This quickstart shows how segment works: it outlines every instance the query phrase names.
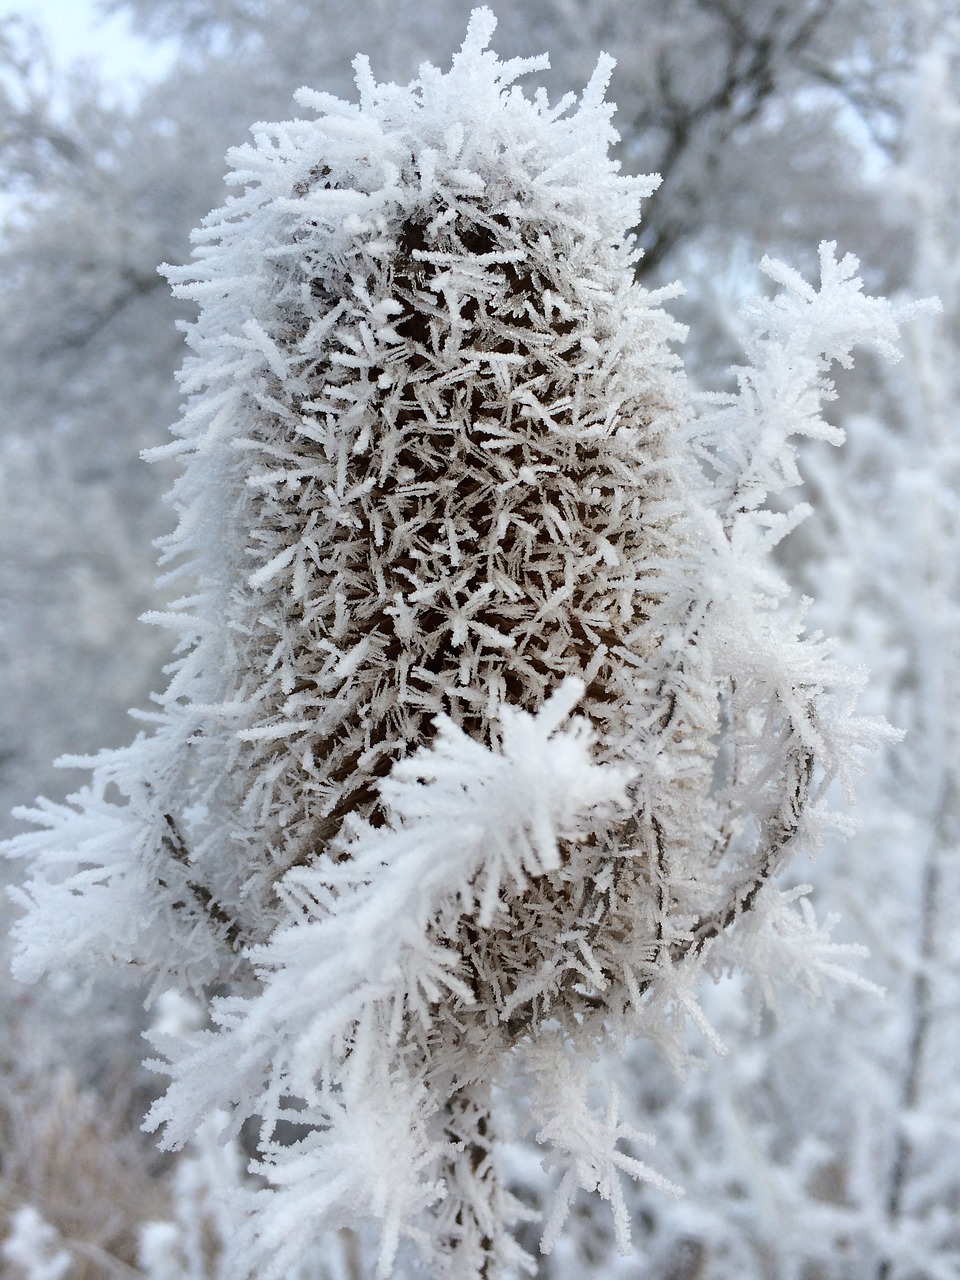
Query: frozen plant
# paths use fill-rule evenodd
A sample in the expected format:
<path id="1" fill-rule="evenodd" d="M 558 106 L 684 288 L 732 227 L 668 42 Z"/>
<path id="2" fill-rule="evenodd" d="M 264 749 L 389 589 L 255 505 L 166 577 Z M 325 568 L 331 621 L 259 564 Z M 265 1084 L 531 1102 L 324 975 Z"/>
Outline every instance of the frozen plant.
<path id="1" fill-rule="evenodd" d="M 501 62 L 487 48 L 495 19 L 479 8 L 448 74 L 426 64 L 412 86 L 380 85 L 357 59 L 358 104 L 302 89 L 297 100 L 316 117 L 254 127 L 254 142 L 233 152 L 235 196 L 203 223 L 193 264 L 169 270 L 178 295 L 200 304 L 182 380 L 188 407 L 164 456 L 182 460 L 172 499 L 181 519 L 162 556 L 188 593 L 156 621 L 181 639 L 151 735 L 89 761 L 93 781 L 69 803 L 23 811 L 41 830 L 14 840 L 9 852 L 32 860 L 18 932 L 17 973 L 31 980 L 55 964 L 103 962 L 197 994 L 211 1021 L 200 1035 L 154 1037 L 172 1082 L 148 1118 L 178 1148 L 219 1110 L 226 1140 L 257 1119 L 259 1189 L 238 1190 L 231 1275 L 284 1276 L 322 1233 L 348 1227 L 377 1240 L 376 1275 L 389 1277 L 411 1249 L 434 1276 L 488 1278 L 531 1265 L 510 1230 L 526 1212 L 497 1178 L 498 1079 L 522 1079 L 531 1127 L 560 1175 L 542 1246 L 549 1249 L 577 1192 L 596 1191 L 611 1203 L 620 1247 L 630 1247 L 622 1178 L 659 1179 L 637 1157 L 638 1134 L 593 1071 L 602 1046 L 648 1035 L 679 1065 L 687 1017 L 706 1027 L 694 990 L 701 975 L 743 963 L 766 989 L 780 971 L 812 988 L 844 958 L 773 878 L 820 835 L 825 790 L 883 730 L 853 714 L 858 682 L 803 625 L 770 554 L 803 513 L 774 514 L 767 499 L 797 481 L 792 436 L 835 436 L 819 416 L 830 364 L 863 340 L 892 355 L 899 314 L 863 294 L 852 262 L 824 246 L 819 290 L 779 264 L 765 264 L 781 292 L 753 314 L 753 339 L 737 392 L 695 410 L 670 343 L 683 336 L 654 296 L 635 285 L 632 227 L 656 180 L 622 177 L 613 161 L 605 57 L 579 100 L 526 96 L 515 82 L 546 59 Z"/>
<path id="2" fill-rule="evenodd" d="M 10 1233 L 0 1248 L 0 1256 L 28 1280 L 62 1280 L 68 1273 L 71 1263 L 70 1253 L 62 1249 L 58 1249 L 59 1239 L 56 1229 L 47 1224 L 35 1208 L 25 1204 L 12 1215 Z"/>

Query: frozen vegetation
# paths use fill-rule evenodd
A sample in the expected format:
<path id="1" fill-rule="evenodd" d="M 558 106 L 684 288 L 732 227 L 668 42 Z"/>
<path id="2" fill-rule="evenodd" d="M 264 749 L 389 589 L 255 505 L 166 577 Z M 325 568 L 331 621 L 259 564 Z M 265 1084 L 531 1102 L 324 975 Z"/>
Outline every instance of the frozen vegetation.
<path id="1" fill-rule="evenodd" d="M 652 1280 L 936 1280 L 957 1275 L 957 943 L 950 930 L 958 835 L 956 318 L 958 313 L 958 16 L 950 5 L 878 5 L 870 30 L 852 2 L 551 3 L 502 15 L 438 0 L 398 27 L 376 0 L 330 3 L 321 33 L 310 4 L 126 0 L 143 29 L 181 39 L 184 59 L 134 105 L 112 105 L 88 76 L 57 84 L 37 40 L 14 21 L 1 28 L 6 118 L 0 160 L 18 202 L 4 234 L 2 393 L 13 406 L 2 450 L 5 792 L 12 805 L 12 978 L 6 979 L 0 1082 L 2 1259 L 14 1280 L 136 1275 L 148 1280 L 648 1277 Z M 119 713 L 155 690 L 132 743 Z M 159 534 L 161 581 L 150 587 L 149 540 Z M 216 174 L 228 145 L 230 195 L 217 197 Z"/>

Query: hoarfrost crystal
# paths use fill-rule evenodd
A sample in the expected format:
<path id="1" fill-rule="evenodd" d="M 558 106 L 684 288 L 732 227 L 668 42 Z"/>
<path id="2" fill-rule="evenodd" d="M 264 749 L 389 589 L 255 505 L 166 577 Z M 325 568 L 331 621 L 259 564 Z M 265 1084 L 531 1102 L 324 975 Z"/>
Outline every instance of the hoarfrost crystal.
<path id="1" fill-rule="evenodd" d="M 359 58 L 356 105 L 303 89 L 298 102 L 315 117 L 254 127 L 254 142 L 233 152 L 235 196 L 203 223 L 193 264 L 169 270 L 177 293 L 200 304 L 181 383 L 189 401 L 167 453 L 183 460 L 171 498 L 181 518 L 162 555 L 190 593 L 154 621 L 175 629 L 181 643 L 151 736 L 94 760 L 92 785 L 70 804 L 27 811 L 43 830 L 15 841 L 12 853 L 33 858 L 16 961 L 26 978 L 65 958 L 114 963 L 199 994 L 212 1026 L 188 1037 L 155 1035 L 173 1081 L 150 1115 L 170 1146 L 188 1141 L 219 1110 L 228 1134 L 258 1116 L 261 1190 L 238 1193 L 235 1274 L 285 1275 L 324 1230 L 376 1227 L 379 1277 L 412 1245 L 436 1275 L 488 1277 L 527 1260 L 509 1232 L 523 1210 L 497 1179 L 497 1080 L 516 1068 L 530 1087 L 530 1121 L 562 1172 L 544 1243 L 549 1248 L 579 1187 L 611 1202 L 621 1247 L 630 1239 L 620 1176 L 658 1179 L 618 1143 L 637 1140 L 612 1094 L 603 1115 L 592 1106 L 591 1066 L 602 1044 L 648 1034 L 680 1061 L 685 1016 L 706 1027 L 693 989 L 699 975 L 738 963 L 738 923 L 764 903 L 763 946 L 744 929 L 743 960 L 774 955 L 782 935 L 791 972 L 803 983 L 803 928 L 818 975 L 830 969 L 829 944 L 769 883 L 793 853 L 814 843 L 825 786 L 877 732 L 851 714 L 857 683 L 801 625 L 769 556 L 792 522 L 764 505 L 795 478 L 791 434 L 829 434 L 819 414 L 830 362 L 867 337 L 889 347 L 898 317 L 825 248 L 820 291 L 773 263 L 783 295 L 761 312 L 739 392 L 696 414 L 671 345 L 683 334 L 633 277 L 638 206 L 656 181 L 622 177 L 613 162 L 605 58 L 579 101 L 526 96 L 515 82 L 545 60 L 500 62 L 487 46 L 495 21 L 480 8 L 448 74 L 427 65 L 411 87 L 378 84 Z"/>

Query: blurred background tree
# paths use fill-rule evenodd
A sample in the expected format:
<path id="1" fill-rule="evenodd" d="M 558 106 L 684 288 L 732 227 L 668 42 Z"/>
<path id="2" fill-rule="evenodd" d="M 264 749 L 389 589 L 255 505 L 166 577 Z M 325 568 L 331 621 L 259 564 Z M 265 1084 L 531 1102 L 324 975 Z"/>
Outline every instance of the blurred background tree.
<path id="1" fill-rule="evenodd" d="M 872 668 L 870 707 L 908 732 L 862 780 L 859 833 L 830 846 L 810 872 L 821 909 L 841 912 L 843 936 L 872 946 L 867 973 L 889 989 L 885 1001 L 846 995 L 836 1011 L 791 1009 L 753 1038 L 721 988 L 714 993 L 716 1023 L 731 1049 L 725 1070 L 678 1082 L 641 1047 L 623 1061 L 623 1084 L 649 1112 L 665 1171 L 689 1189 L 679 1206 L 641 1189 L 634 1205 L 637 1256 L 618 1260 L 604 1219 L 588 1203 L 543 1276 L 812 1280 L 931 1280 L 960 1274 L 957 1048 L 960 955 L 948 908 L 956 894 L 960 786 L 957 583 L 960 554 L 956 345 L 960 311 L 960 187 L 960 12 L 953 0 L 521 0 L 500 8 L 496 46 L 502 57 L 551 51 L 547 89 L 585 83 L 602 48 L 618 59 L 612 87 L 625 170 L 663 174 L 641 228 L 644 284 L 682 278 L 688 290 L 676 314 L 696 317 L 697 346 L 685 355 L 705 386 L 720 386 L 738 349 L 738 306 L 760 286 L 753 264 L 766 252 L 809 270 L 824 237 L 859 255 L 869 290 L 899 297 L 940 293 L 945 311 L 915 327 L 905 361 L 890 373 L 863 361 L 842 387 L 845 450 L 807 453 L 818 512 L 785 546 L 787 573 L 815 602 L 810 624 L 844 636 L 848 655 Z M 378 77 L 409 81 L 424 58 L 443 65 L 462 40 L 471 0 L 303 0 L 113 0 L 146 37 L 168 39 L 177 52 L 163 78 L 120 102 L 93 74 L 53 65 L 39 33 L 18 19 L 0 25 L 0 181 L 11 198 L 0 244 L 0 547 L 0 823 L 12 804 L 71 790 L 77 775 L 50 769 L 54 757 L 129 739 L 128 707 L 147 706 L 166 656 L 164 634 L 135 621 L 156 600 L 152 540 L 173 522 L 160 500 L 170 476 L 139 461 L 140 449 L 162 442 L 177 413 L 181 311 L 155 267 L 187 260 L 189 231 L 220 198 L 224 155 L 256 119 L 284 119 L 301 83 L 351 97 L 350 58 L 366 51 Z M 133 1114 L 141 1098 L 137 1001 L 117 995 L 10 991 L 7 1003 L 34 1060 L 56 1062 L 99 1109 L 120 1077 Z M 15 1239 L 15 1212 L 29 1202 L 57 1229 L 79 1277 L 81 1228 L 2 1162 L 0 1208 Z M 47 1106 L 10 1067 L 4 1106 L 32 1114 Z M 150 1215 L 177 1217 L 172 1177 L 143 1149 L 140 1167 L 174 1198 Z M 111 1243 L 119 1274 L 160 1275 L 156 1263 Z M 514 1174 L 522 1194 L 541 1196 L 539 1176 L 520 1151 Z M 216 1230 L 204 1258 L 172 1274 L 215 1275 Z M 362 1274 L 345 1246 L 328 1274 Z M 83 1129 L 105 1143 L 117 1116 Z"/>

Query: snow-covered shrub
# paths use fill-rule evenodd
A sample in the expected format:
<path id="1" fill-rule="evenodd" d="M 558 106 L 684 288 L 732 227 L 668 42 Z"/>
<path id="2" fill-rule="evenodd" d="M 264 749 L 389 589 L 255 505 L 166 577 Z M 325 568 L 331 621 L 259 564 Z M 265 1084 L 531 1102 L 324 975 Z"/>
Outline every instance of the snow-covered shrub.
<path id="1" fill-rule="evenodd" d="M 0 1256 L 28 1280 L 62 1280 L 68 1273 L 71 1263 L 70 1254 L 57 1246 L 60 1242 L 55 1228 L 51 1227 L 32 1206 L 23 1206 L 12 1215 L 12 1231 L 0 1247 Z"/>
<path id="2" fill-rule="evenodd" d="M 200 304 L 183 378 L 188 406 L 165 455 L 183 460 L 172 498 L 181 519 L 163 554 L 190 593 L 154 621 L 177 631 L 181 647 L 150 736 L 92 760 L 93 782 L 70 803 L 25 812 L 43 829 L 15 840 L 11 852 L 33 858 L 16 964 L 26 979 L 55 964 L 104 962 L 196 991 L 213 1022 L 199 1037 L 154 1037 L 173 1081 L 149 1119 L 177 1147 L 220 1110 L 226 1137 L 257 1116 L 260 1189 L 237 1193 L 234 1275 L 284 1276 L 321 1232 L 373 1224 L 380 1234 L 376 1273 L 387 1277 L 412 1245 L 436 1276 L 493 1276 L 527 1261 L 509 1231 L 524 1211 L 497 1179 L 497 1082 L 518 1071 L 529 1094 L 529 1123 L 561 1173 L 542 1247 L 551 1247 L 580 1188 L 609 1200 L 622 1249 L 630 1240 L 620 1177 L 658 1179 L 633 1152 L 642 1139 L 590 1075 L 600 1045 L 648 1035 L 680 1064 L 687 1016 L 707 1027 L 694 994 L 699 975 L 743 963 L 766 991 L 779 973 L 813 987 L 837 962 L 795 900 L 770 883 L 792 855 L 817 843 L 825 788 L 880 731 L 852 714 L 858 682 L 803 625 L 771 563 L 771 550 L 802 514 L 774 515 L 766 499 L 797 481 L 790 436 L 832 434 L 819 415 L 830 363 L 864 340 L 890 352 L 898 317 L 824 247 L 819 291 L 779 264 L 766 265 L 782 292 L 753 315 L 754 340 L 736 392 L 696 412 L 670 344 L 683 336 L 654 296 L 634 285 L 632 227 L 655 181 L 622 177 L 607 155 L 613 135 L 604 59 L 579 102 L 525 96 L 515 81 L 545 61 L 500 62 L 486 47 L 495 21 L 479 9 L 448 74 L 426 65 L 413 86 L 380 85 L 358 60 L 359 105 L 304 90 L 298 100 L 318 118 L 254 127 L 254 143 L 233 153 L 235 196 L 198 231 L 195 263 L 169 271 L 178 294 Z"/>

